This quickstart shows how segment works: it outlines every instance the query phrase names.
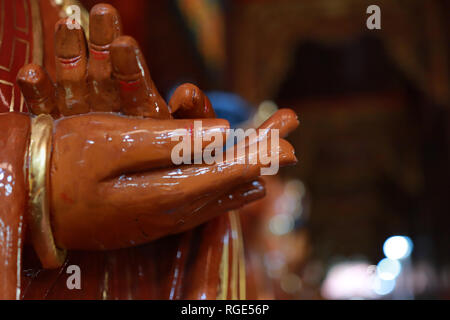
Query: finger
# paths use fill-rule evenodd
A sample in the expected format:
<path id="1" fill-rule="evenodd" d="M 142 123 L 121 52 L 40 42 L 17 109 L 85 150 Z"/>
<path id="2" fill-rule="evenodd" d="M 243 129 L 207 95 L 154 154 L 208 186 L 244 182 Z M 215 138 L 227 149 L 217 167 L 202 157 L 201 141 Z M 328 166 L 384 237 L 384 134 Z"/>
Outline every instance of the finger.
<path id="1" fill-rule="evenodd" d="M 97 4 L 91 9 L 90 16 L 90 29 L 89 46 L 90 54 L 88 64 L 88 77 L 89 103 L 91 110 L 107 112 L 113 111 L 117 112 L 120 111 L 120 102 L 118 93 L 115 82 L 112 77 L 112 68 L 110 56 L 110 46 L 114 39 L 120 36 L 122 32 L 122 26 L 119 14 L 115 8 L 108 4 Z"/>
<path id="2" fill-rule="evenodd" d="M 114 249 L 132 246 L 148 242 L 169 234 L 182 232 L 207 221 L 229 210 L 236 209 L 248 203 L 261 198 L 266 194 L 263 184 L 258 180 L 242 184 L 233 190 L 223 193 L 214 193 L 199 199 L 190 200 L 186 206 L 170 211 L 152 204 L 129 199 L 130 206 L 125 207 L 119 206 L 109 217 L 91 215 L 83 219 L 77 219 L 71 222 L 68 228 L 69 219 L 56 218 L 54 225 L 55 240 L 60 247 L 75 249 L 86 249 L 95 250 Z M 101 188 L 100 192 L 104 195 L 110 195 L 110 190 Z M 110 231 L 106 233 L 101 231 L 106 229 Z M 82 230 L 91 230 L 88 234 Z M 110 202 L 115 207 L 116 201 Z M 79 236 L 84 233 L 84 237 Z"/>
<path id="3" fill-rule="evenodd" d="M 114 77 L 117 79 L 122 109 L 123 114 L 148 117 L 159 119 L 167 119 L 171 118 L 168 107 L 165 102 L 159 94 L 154 83 L 150 76 L 145 60 L 137 43 L 133 38 L 126 36 L 121 36 L 113 41 L 111 48 L 111 57 L 113 68 Z"/>
<path id="4" fill-rule="evenodd" d="M 20 88 L 31 113 L 36 115 L 43 114 L 51 114 L 55 118 L 59 118 L 59 113 L 55 99 L 55 88 L 46 71 L 38 65 L 34 64 L 28 64 L 20 69 L 17 76 L 17 82 Z"/>
<path id="5" fill-rule="evenodd" d="M 299 123 L 298 118 L 295 112 L 291 109 L 283 108 L 285 109 L 280 109 L 262 124 L 258 129 L 266 129 L 270 130 L 275 129 L 279 130 L 279 137 L 284 138 L 290 133 L 298 127 Z"/>
<path id="6" fill-rule="evenodd" d="M 188 118 L 192 119 L 197 118 L 215 118 L 216 115 L 209 99 L 198 87 L 194 85 L 189 83 L 185 83 L 177 88 L 173 94 L 169 102 L 169 106 L 173 116 L 176 118 Z"/>
<path id="7" fill-rule="evenodd" d="M 255 145 L 261 141 L 265 139 L 270 141 L 272 134 L 273 130 L 278 130 L 278 137 L 282 138 L 287 136 L 287 135 L 298 127 L 299 123 L 297 116 L 293 110 L 289 109 L 280 109 L 268 119 L 256 130 L 254 135 L 245 136 L 245 139 L 238 142 L 234 148 L 242 148 L 247 147 L 250 145 Z M 231 144 L 234 141 L 230 141 Z"/>
<path id="8" fill-rule="evenodd" d="M 87 74 L 87 63 L 86 48 L 84 32 L 81 27 L 76 28 L 66 19 L 62 19 L 56 24 L 55 39 L 56 68 L 57 90 L 57 101 L 61 114 L 66 115 L 71 115 L 85 113 L 89 112 L 89 106 L 87 100 L 88 93 L 86 80 Z"/>
<path id="9" fill-rule="evenodd" d="M 229 123 L 222 119 L 203 119 L 201 126 L 197 126 L 195 120 L 160 120 L 133 118 L 104 114 L 91 114 L 74 118 L 64 119 L 57 123 L 56 135 L 66 137 L 55 146 L 55 151 L 68 149 L 73 150 L 86 150 L 85 157 L 98 159 L 99 168 L 96 170 L 104 177 L 114 175 L 115 173 L 140 171 L 153 168 L 173 166 L 172 154 L 173 148 L 185 140 L 191 147 L 187 152 L 190 160 L 197 153 L 202 153 L 204 148 L 211 143 L 204 137 L 219 136 L 225 141 L 226 131 L 229 127 Z M 73 157 L 79 157 L 78 151 L 74 151 Z M 90 130 L 75 130 L 75 128 L 86 128 Z M 53 157 L 57 160 L 58 154 L 54 153 Z M 201 140 L 200 145 L 195 144 Z"/>
<path id="10" fill-rule="evenodd" d="M 266 193 L 264 180 L 260 179 L 258 179 L 245 183 L 239 186 L 234 190 L 218 196 L 215 195 L 207 197 L 205 206 L 203 203 L 195 203 L 186 208 L 181 208 L 182 210 L 181 216 L 176 224 L 179 226 L 174 233 L 182 232 L 188 230 L 213 218 L 218 216 L 223 213 L 240 208 L 249 203 L 255 201 L 264 197 Z"/>
<path id="11" fill-rule="evenodd" d="M 227 160 L 211 165 L 191 165 L 140 173 L 123 175 L 104 182 L 106 199 L 107 203 L 112 203 L 115 207 L 126 208 L 132 206 L 136 212 L 143 214 L 156 208 L 162 212 L 169 212 L 182 204 L 190 202 L 206 194 L 212 194 L 222 191 L 224 187 L 231 189 L 247 181 L 253 180 L 262 174 L 260 168 L 266 168 L 268 164 L 263 164 L 258 157 L 258 150 L 247 150 L 248 156 L 248 163 L 237 157 L 231 160 Z M 279 147 L 271 152 L 278 157 L 278 166 L 284 166 L 294 164 L 297 160 L 294 154 L 294 149 L 287 141 L 280 139 Z M 170 194 L 166 191 L 170 187 Z"/>

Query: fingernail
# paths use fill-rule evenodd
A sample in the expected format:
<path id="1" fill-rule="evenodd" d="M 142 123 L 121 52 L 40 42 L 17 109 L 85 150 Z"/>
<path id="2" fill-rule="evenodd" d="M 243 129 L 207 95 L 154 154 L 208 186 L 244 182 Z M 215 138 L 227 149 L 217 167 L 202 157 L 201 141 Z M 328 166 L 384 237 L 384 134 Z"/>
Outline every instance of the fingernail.
<path id="1" fill-rule="evenodd" d="M 132 37 L 126 36 L 121 36 L 113 41 L 111 48 L 111 59 L 113 67 L 114 72 L 120 76 L 128 76 L 140 74 L 143 63 L 139 47 L 136 41 Z"/>
<path id="2" fill-rule="evenodd" d="M 116 9 L 112 6 L 108 4 L 98 4 L 93 7 L 90 13 L 90 43 L 99 46 L 103 46 L 108 45 L 112 43 L 114 39 L 120 36 L 121 28 L 121 24 L 120 17 Z"/>
<path id="3" fill-rule="evenodd" d="M 51 82 L 48 76 L 44 70 L 39 66 L 34 64 L 30 64 L 21 68 L 17 76 L 17 81 L 26 100 L 30 102 L 36 102 L 48 97 L 51 92 L 52 86 Z"/>
<path id="4" fill-rule="evenodd" d="M 62 19 L 57 22 L 55 29 L 55 53 L 58 58 L 69 59 L 80 57 L 83 53 L 85 49 L 85 43 L 84 32 L 82 28 L 77 28 L 69 29 L 68 24 L 70 23 L 68 19 Z"/>

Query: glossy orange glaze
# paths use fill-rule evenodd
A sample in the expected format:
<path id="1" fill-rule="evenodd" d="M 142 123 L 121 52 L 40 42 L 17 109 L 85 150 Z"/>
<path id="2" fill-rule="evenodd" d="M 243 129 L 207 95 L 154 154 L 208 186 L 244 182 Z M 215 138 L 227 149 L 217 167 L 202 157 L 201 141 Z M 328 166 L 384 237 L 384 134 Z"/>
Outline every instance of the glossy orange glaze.
<path id="1" fill-rule="evenodd" d="M 214 219 L 210 222 L 182 234 L 163 238 L 142 246 L 118 250 L 97 252 L 81 251 L 70 251 L 64 266 L 55 270 L 42 270 L 39 265 L 39 261 L 30 248 L 25 248 L 24 265 L 24 270 L 22 278 L 22 299 L 206 299 L 217 299 L 222 284 L 220 267 L 225 243 L 232 242 L 229 216 L 225 214 Z M 66 283 L 69 276 L 65 269 L 70 265 L 78 265 L 81 270 L 81 290 L 68 290 Z M 227 286 L 231 287 L 231 278 L 239 276 L 229 270 Z M 233 261 L 232 248 L 228 247 L 228 254 L 231 265 Z M 225 296 L 231 299 L 231 294 Z"/>
<path id="2" fill-rule="evenodd" d="M 258 128 L 270 130 L 273 129 L 279 129 L 279 137 L 282 138 L 286 137 L 291 132 L 297 128 L 299 124 L 298 118 L 295 112 L 291 109 L 284 108 L 278 110 Z"/>
<path id="3" fill-rule="evenodd" d="M 68 19 L 60 19 L 55 27 L 55 52 L 57 95 L 56 97 L 58 106 L 61 114 L 66 116 L 89 112 L 87 80 L 87 56 L 84 32 L 81 27 L 69 29 L 68 25 L 70 20 Z"/>
<path id="4" fill-rule="evenodd" d="M 208 297 L 217 297 L 220 280 L 220 265 L 222 254 L 224 250 L 229 250 L 229 248 L 224 248 L 223 244 L 228 243 L 231 230 L 228 219 L 223 218 L 219 218 L 213 220 L 207 224 L 201 229 L 200 239 L 209 239 L 206 241 L 198 242 L 198 246 L 196 258 L 192 261 L 193 265 L 193 273 L 192 271 L 185 275 L 184 285 L 188 294 L 185 299 L 205 299 Z"/>
<path id="5" fill-rule="evenodd" d="M 50 76 L 51 80 L 55 81 L 56 77 L 55 52 L 54 36 L 55 32 L 55 26 L 58 21 L 61 17 L 61 6 L 57 4 L 52 0 L 42 0 L 38 1 L 40 9 L 42 30 L 43 52 L 43 65 Z M 36 31 L 33 27 L 33 32 L 37 32 Z"/>
<path id="6" fill-rule="evenodd" d="M 17 76 L 17 82 L 22 92 L 26 102 L 31 112 L 36 115 L 43 114 L 51 114 L 53 118 L 59 118 L 59 111 L 55 99 L 55 89 L 45 69 L 38 65 L 34 64 L 29 64 L 21 68 Z"/>
<path id="7" fill-rule="evenodd" d="M 176 128 L 193 128 L 193 120 L 169 120 L 133 119 L 106 114 L 90 114 L 58 120 L 55 125 L 54 146 L 51 170 L 52 197 L 51 202 L 55 240 L 60 247 L 70 249 L 110 249 L 127 247 L 145 243 L 168 234 L 179 232 L 203 222 L 220 213 L 217 209 L 223 207 L 225 211 L 231 208 L 217 200 L 229 193 L 237 187 L 258 177 L 261 164 L 242 164 L 235 158 L 211 165 L 187 165 L 173 168 L 170 156 L 173 146 L 179 142 L 170 139 Z M 285 141 L 280 139 L 280 166 L 296 162 L 292 147 Z M 209 131 L 224 132 L 228 125 L 223 119 L 203 119 L 203 129 Z M 257 157 L 256 153 L 250 153 L 250 158 Z"/>
<path id="8" fill-rule="evenodd" d="M 171 118 L 167 105 L 160 95 L 151 77 L 144 58 L 138 44 L 132 37 L 126 36 L 121 36 L 113 41 L 111 48 L 111 58 L 113 67 L 114 75 L 118 82 L 119 89 L 122 106 L 122 112 L 129 115 L 149 117 L 157 119 L 164 119 Z"/>
<path id="9" fill-rule="evenodd" d="M 25 177 L 26 171 L 26 165 L 24 161 L 29 139 L 30 129 L 30 120 L 27 115 L 16 113 L 8 113 L 6 114 L 0 114 L 0 128 L 2 128 L 2 132 L 0 136 L 0 243 L 0 299 L 15 299 L 20 289 L 21 252 L 24 240 L 24 217 L 26 210 L 26 205 L 28 197 Z"/>
<path id="10" fill-rule="evenodd" d="M 169 104 L 172 114 L 177 118 L 212 118 L 216 117 L 214 110 L 209 99 L 198 87 L 190 83 L 186 83 L 179 86 L 175 91 L 170 99 Z"/>
<path id="11" fill-rule="evenodd" d="M 173 120 L 168 107 L 156 89 L 137 43 L 130 37 L 116 37 L 120 34 L 119 19 L 113 8 L 104 5 L 91 12 L 91 36 L 91 54 L 88 60 L 83 30 L 69 30 L 63 20 L 57 24 L 55 33 L 56 75 L 57 90 L 54 94 L 62 115 L 74 115 L 55 122 L 51 171 L 51 208 L 53 231 L 58 246 L 70 249 L 107 250 L 128 247 L 127 249 L 98 252 L 70 251 L 65 265 L 58 270 L 40 270 L 39 264 L 28 247 L 23 278 L 23 298 L 72 298 L 101 299 L 198 298 L 237 297 L 236 288 L 226 285 L 224 294 L 219 291 L 219 284 L 223 285 L 220 272 L 225 256 L 230 267 L 228 283 L 238 280 L 236 258 L 238 234 L 231 224 L 231 214 L 222 214 L 264 196 L 264 186 L 258 178 L 261 164 L 243 165 L 235 158 L 212 165 L 186 165 L 174 167 L 169 155 L 173 146 L 179 142 L 170 139 L 176 129 L 183 128 L 192 132 L 193 120 Z M 215 114 L 207 97 L 197 87 L 186 83 L 176 91 L 171 102 L 175 118 L 213 118 Z M 24 77 L 24 98 L 31 103 L 51 94 L 37 85 L 48 82 L 41 75 L 33 86 L 33 79 Z M 297 126 L 297 119 L 284 110 L 263 125 L 287 133 Z M 68 264 L 77 264 L 82 268 L 83 290 L 67 290 L 64 273 Z M 292 147 L 284 140 L 280 140 L 280 166 L 296 162 Z M 155 119 L 129 118 L 108 114 L 77 115 L 93 110 L 116 111 L 118 95 L 122 114 L 149 117 Z M 229 126 L 225 120 L 203 119 L 203 129 L 222 133 Z M 14 278 L 9 264 L 7 286 L 0 291 L 10 297 Z M 153 241 L 158 238 L 183 231 L 185 233 Z M 46 41 L 52 37 L 45 26 Z M 17 261 L 21 256 L 17 250 L 13 254 Z M 25 193 L 25 184 L 16 194 Z M 112 40 L 110 56 L 106 53 Z M 13 147 L 20 152 L 20 143 Z M 50 61 L 47 53 L 44 61 Z M 5 255 L 1 262 L 11 256 Z M 258 157 L 254 152 L 250 157 Z"/>

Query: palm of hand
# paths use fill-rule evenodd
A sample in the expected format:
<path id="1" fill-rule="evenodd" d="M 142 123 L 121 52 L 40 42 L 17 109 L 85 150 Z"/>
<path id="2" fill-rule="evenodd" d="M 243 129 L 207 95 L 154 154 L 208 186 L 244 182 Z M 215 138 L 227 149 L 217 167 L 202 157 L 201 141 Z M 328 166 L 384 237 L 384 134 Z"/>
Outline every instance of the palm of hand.
<path id="1" fill-rule="evenodd" d="M 185 84 L 178 88 L 167 105 L 156 89 L 138 45 L 131 37 L 122 36 L 120 17 L 114 8 L 108 5 L 98 5 L 93 8 L 90 15 L 89 58 L 86 49 L 83 29 L 70 29 L 66 20 L 58 22 L 55 33 L 56 85 L 52 83 L 44 69 L 36 65 L 27 65 L 19 72 L 18 81 L 28 105 L 34 114 L 50 114 L 55 118 L 62 117 L 55 122 L 51 168 L 51 208 L 54 237 L 58 247 L 70 249 L 109 249 L 133 246 L 173 233 L 184 231 L 206 221 L 219 214 L 264 196 L 264 187 L 258 179 L 260 164 L 250 166 L 241 164 L 233 159 L 212 165 L 173 165 L 170 156 L 175 143 L 171 139 L 177 129 L 193 128 L 193 118 L 214 118 L 215 114 L 207 97 L 195 85 Z M 265 125 L 289 131 L 298 124 L 292 112 L 284 110 Z M 224 134 L 229 124 L 222 119 L 204 119 L 201 135 L 215 133 Z M 286 155 L 281 165 L 295 162 L 292 147 L 283 140 L 278 153 Z"/>

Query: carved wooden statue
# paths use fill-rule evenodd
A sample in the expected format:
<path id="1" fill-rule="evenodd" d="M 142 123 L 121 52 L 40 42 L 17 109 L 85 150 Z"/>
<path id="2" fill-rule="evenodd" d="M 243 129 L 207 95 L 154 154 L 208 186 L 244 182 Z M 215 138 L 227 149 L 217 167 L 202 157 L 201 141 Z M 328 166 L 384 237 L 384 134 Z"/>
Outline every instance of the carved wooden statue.
<path id="1" fill-rule="evenodd" d="M 195 135 L 225 134 L 229 126 L 226 120 L 216 119 L 213 107 L 204 93 L 193 84 L 184 84 L 177 89 L 168 104 L 159 95 L 138 45 L 132 37 L 122 35 L 120 16 L 113 7 L 103 4 L 95 6 L 90 13 L 88 42 L 82 28 L 76 28 L 70 19 L 59 19 L 54 30 L 54 65 L 49 57 L 53 50 L 47 48 L 52 42 L 47 25 L 61 8 L 47 0 L 35 1 L 1 1 L 1 72 L 0 157 L 0 299 L 178 299 L 182 298 L 201 299 L 245 298 L 245 270 L 242 241 L 237 213 L 231 211 L 264 196 L 264 187 L 259 179 L 261 163 L 243 164 L 237 157 L 213 164 L 191 164 L 173 165 L 170 152 L 177 142 L 172 140 L 178 129 L 188 129 L 193 139 Z M 285 136 L 298 125 L 296 117 L 292 111 L 285 109 L 279 111 L 260 127 L 280 130 L 280 136 Z M 69 290 L 66 285 L 66 267 L 73 264 L 79 265 L 82 272 L 82 290 Z M 294 150 L 287 141 L 280 139 L 278 153 L 281 166 L 295 164 Z M 203 129 L 193 133 L 194 119 L 202 119 Z M 23 95 L 18 94 L 14 81 L 15 77 Z M 257 157 L 256 153 L 249 152 L 248 157 Z"/>

